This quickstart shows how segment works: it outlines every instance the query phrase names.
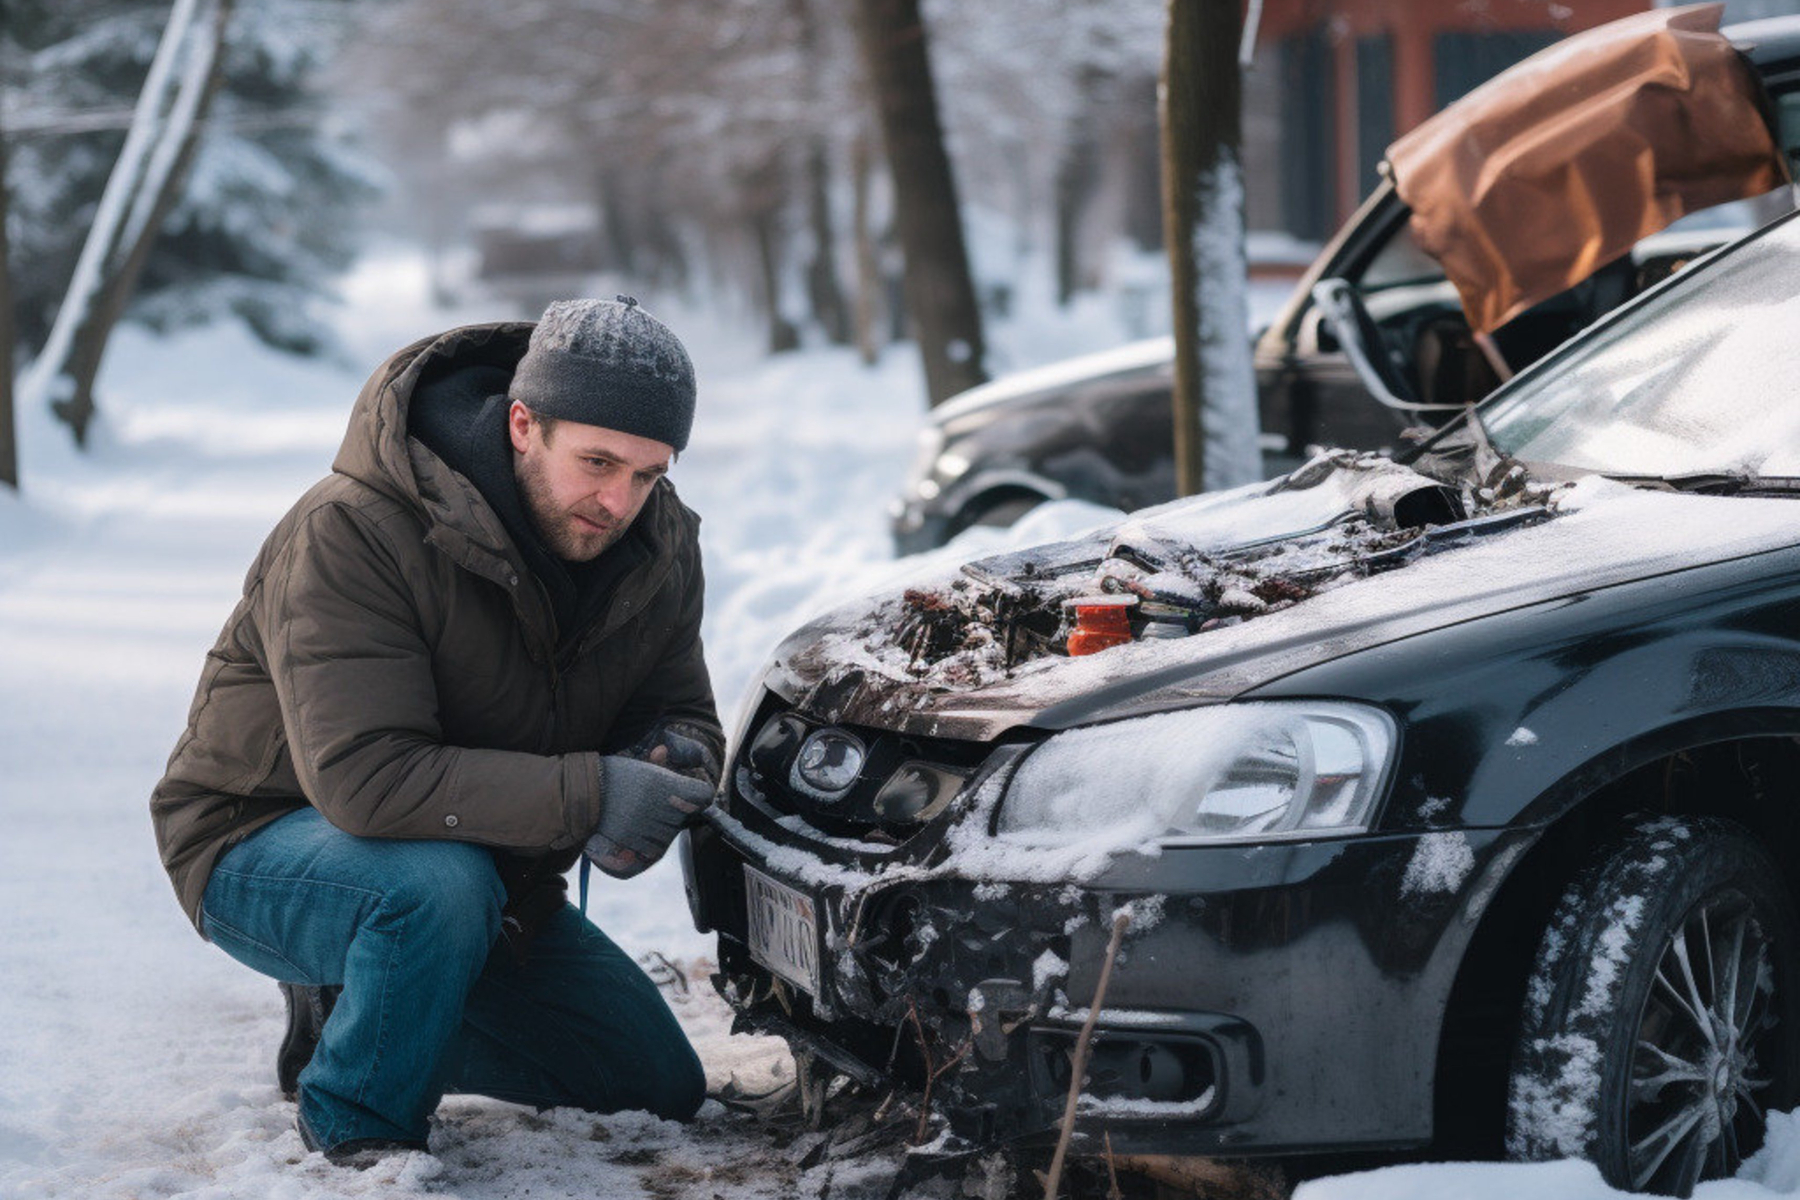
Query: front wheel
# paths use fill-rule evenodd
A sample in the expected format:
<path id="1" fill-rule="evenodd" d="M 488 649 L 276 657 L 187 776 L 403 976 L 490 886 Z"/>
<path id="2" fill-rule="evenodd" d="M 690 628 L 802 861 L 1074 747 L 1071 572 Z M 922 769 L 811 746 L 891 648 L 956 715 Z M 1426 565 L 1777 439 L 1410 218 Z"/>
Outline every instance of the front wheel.
<path id="1" fill-rule="evenodd" d="M 1564 893 L 1538 951 L 1512 1064 L 1507 1123 L 1508 1157 L 1527 1159 L 1578 1157 L 1594 1161 L 1612 1186 L 1686 1197 L 1700 1179 L 1730 1176 L 1762 1141 L 1767 1111 L 1792 1105 L 1796 1079 L 1795 915 L 1779 871 L 1745 828 L 1711 818 L 1637 818 L 1629 822 Z"/>

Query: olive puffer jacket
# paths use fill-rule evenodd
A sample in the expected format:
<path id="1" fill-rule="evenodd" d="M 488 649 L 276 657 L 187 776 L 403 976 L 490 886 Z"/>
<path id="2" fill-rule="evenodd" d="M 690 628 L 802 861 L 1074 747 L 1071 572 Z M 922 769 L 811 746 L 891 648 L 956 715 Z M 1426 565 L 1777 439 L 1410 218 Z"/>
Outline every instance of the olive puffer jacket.
<path id="1" fill-rule="evenodd" d="M 601 814 L 598 755 L 630 746 L 658 720 L 678 718 L 718 738 L 718 723 L 699 636 L 703 596 L 696 518 L 665 480 L 658 483 L 629 534 L 644 548 L 585 630 L 558 636 L 549 599 L 494 511 L 472 483 L 407 432 L 408 405 L 431 381 L 468 367 L 510 369 L 526 348 L 530 322 L 464 327 L 404 348 L 382 365 L 362 389 L 331 475 L 308 491 L 271 532 L 249 571 L 241 598 L 206 659 L 186 728 L 150 801 L 159 848 L 183 907 L 198 927 L 207 877 L 220 854 L 262 826 L 309 803 L 344 831 L 371 837 L 456 839 L 532 856 L 559 851 L 571 861 Z"/>

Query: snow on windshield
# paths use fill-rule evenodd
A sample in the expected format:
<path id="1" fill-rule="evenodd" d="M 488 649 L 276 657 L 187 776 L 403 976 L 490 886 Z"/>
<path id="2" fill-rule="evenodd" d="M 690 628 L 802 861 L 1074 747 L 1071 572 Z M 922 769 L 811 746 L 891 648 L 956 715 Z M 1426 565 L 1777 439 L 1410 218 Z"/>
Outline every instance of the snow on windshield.
<path id="1" fill-rule="evenodd" d="M 1650 299 L 1529 376 L 1480 414 L 1497 448 L 1526 462 L 1553 463 L 1610 474 L 1669 475 L 1725 470 L 1780 474 L 1796 465 L 1790 447 L 1800 439 L 1800 402 L 1795 393 L 1800 359 L 1800 224 L 1788 220 Z M 1777 451 L 1788 466 L 1777 468 L 1769 456 Z"/>

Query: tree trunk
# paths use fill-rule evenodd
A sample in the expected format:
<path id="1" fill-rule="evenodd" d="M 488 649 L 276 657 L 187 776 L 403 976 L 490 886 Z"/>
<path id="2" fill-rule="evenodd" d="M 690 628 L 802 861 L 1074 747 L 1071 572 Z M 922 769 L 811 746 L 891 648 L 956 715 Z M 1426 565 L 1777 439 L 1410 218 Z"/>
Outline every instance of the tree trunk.
<path id="1" fill-rule="evenodd" d="M 9 199 L 6 165 L 7 151 L 4 129 L 0 129 L 0 484 L 18 490 L 20 483 L 14 397 L 14 350 L 16 338 L 11 282 L 9 249 L 6 231 Z"/>
<path id="2" fill-rule="evenodd" d="M 813 242 L 813 252 L 804 274 L 812 316 L 828 340 L 835 345 L 847 345 L 851 337 L 850 318 L 838 271 L 835 223 L 832 216 L 828 149 L 824 135 L 813 132 L 806 151 L 808 219 Z M 819 111 L 824 103 L 819 78 L 821 52 L 815 0 L 790 0 L 790 8 L 795 20 L 803 69 L 805 102 L 810 110 Z"/>
<path id="3" fill-rule="evenodd" d="M 616 179 L 608 168 L 603 168 L 596 182 L 596 191 L 600 206 L 604 246 L 610 260 L 607 265 L 627 277 L 635 277 L 637 270 L 636 240 L 630 227 L 627 204 Z"/>
<path id="4" fill-rule="evenodd" d="M 1099 147 L 1095 130 L 1095 112 L 1101 75 L 1090 67 L 1082 72 L 1077 106 L 1065 132 L 1065 140 L 1055 176 L 1055 262 L 1058 305 L 1066 308 L 1082 285 L 1082 220 L 1099 174 Z"/>
<path id="5" fill-rule="evenodd" d="M 810 223 L 815 249 L 806 273 L 809 300 L 814 316 L 828 340 L 835 345 L 847 345 L 850 340 L 850 320 L 838 273 L 834 226 L 830 205 L 828 161 L 824 141 L 815 137 L 809 150 L 807 161 Z"/>
<path id="6" fill-rule="evenodd" d="M 449 309 L 456 301 L 450 285 L 447 264 L 451 238 L 451 176 L 448 146 L 449 130 L 447 122 L 433 129 L 429 155 L 423 159 L 421 172 L 430 190 L 424 200 L 424 222 L 427 258 L 428 292 L 432 306 L 438 309 Z"/>
<path id="7" fill-rule="evenodd" d="M 1248 335 L 1242 186 L 1238 151 L 1241 117 L 1240 77 L 1236 58 L 1239 33 L 1238 0 L 1169 0 L 1162 100 L 1162 139 L 1165 236 L 1170 257 L 1176 351 L 1173 392 L 1177 490 L 1180 495 L 1249 482 L 1260 477 L 1255 386 Z"/>
<path id="8" fill-rule="evenodd" d="M 781 353 L 799 348 L 798 331 L 782 312 L 783 241 L 781 219 L 787 197 L 787 174 L 781 154 L 777 151 L 761 165 L 747 174 L 740 190 L 747 206 L 752 237 L 757 257 L 757 295 L 768 324 L 770 354 Z"/>
<path id="9" fill-rule="evenodd" d="M 95 411 L 92 388 L 108 338 L 131 295 L 161 225 L 178 198 L 197 145 L 201 120 L 220 82 L 219 53 L 232 0 L 213 0 L 207 9 L 192 0 L 177 0 L 142 90 L 127 138 L 109 178 L 66 294 L 29 378 L 28 395 L 47 403 L 56 416 L 69 425 L 78 445 L 83 445 Z M 180 78 L 174 78 L 175 64 L 186 55 Z"/>
<path id="10" fill-rule="evenodd" d="M 872 367 L 878 360 L 882 343 L 877 334 L 883 285 L 875 237 L 871 224 L 870 201 L 873 167 L 868 136 L 859 133 L 854 143 L 852 169 L 853 193 L 853 213 L 852 218 L 857 280 L 854 310 L 855 337 L 862 363 Z"/>
<path id="11" fill-rule="evenodd" d="M 151 172 L 136 199 L 126 233 L 125 256 L 107 276 L 89 318 L 74 331 L 67 370 L 74 387 L 66 400 L 53 406 L 55 413 L 69 425 L 79 444 L 85 444 L 86 431 L 96 411 L 93 389 L 111 334 L 129 304 L 167 218 L 178 203 L 199 147 L 205 114 L 223 82 L 221 53 L 233 0 L 217 0 L 195 35 L 202 40 L 193 50 L 197 57 L 151 163 Z"/>
<path id="12" fill-rule="evenodd" d="M 763 209 L 752 215 L 752 230 L 757 252 L 762 296 L 767 318 L 769 334 L 768 346 L 771 354 L 783 353 L 799 348 L 798 330 L 784 317 L 780 307 L 780 241 L 777 210 Z"/>
<path id="13" fill-rule="evenodd" d="M 661 286 L 670 287 L 686 295 L 689 286 L 691 273 L 685 246 L 668 210 L 660 207 L 648 211 L 643 224 L 643 241 L 647 249 L 651 276 Z"/>
<path id="14" fill-rule="evenodd" d="M 124 143 L 108 177 L 66 293 L 24 388 L 33 402 L 44 402 L 54 409 L 66 402 L 74 387 L 67 371 L 71 345 L 78 327 L 92 319 L 107 273 L 119 255 L 134 195 L 141 186 L 155 146 L 168 120 L 164 110 L 175 84 L 172 71 L 194 24 L 197 0 L 176 0 L 143 86 Z M 77 444 L 84 443 L 86 422 L 75 430 Z"/>
<path id="15" fill-rule="evenodd" d="M 983 325 L 971 277 L 952 170 L 943 141 L 926 38 L 918 0 L 856 0 L 856 29 L 880 114 L 890 174 L 895 191 L 896 219 L 904 255 L 905 301 L 921 351 L 931 405 L 985 381 Z"/>

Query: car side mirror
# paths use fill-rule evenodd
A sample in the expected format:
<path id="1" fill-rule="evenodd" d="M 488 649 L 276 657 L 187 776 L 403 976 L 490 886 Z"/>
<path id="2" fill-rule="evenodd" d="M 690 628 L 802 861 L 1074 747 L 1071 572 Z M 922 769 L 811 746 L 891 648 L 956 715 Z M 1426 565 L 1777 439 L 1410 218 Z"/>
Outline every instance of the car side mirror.
<path id="1" fill-rule="evenodd" d="M 1401 411 L 1461 411 L 1463 404 L 1422 404 L 1388 354 L 1378 327 L 1355 289 L 1343 278 L 1328 278 L 1318 282 L 1312 289 L 1313 300 L 1364 387 L 1380 404 Z"/>

